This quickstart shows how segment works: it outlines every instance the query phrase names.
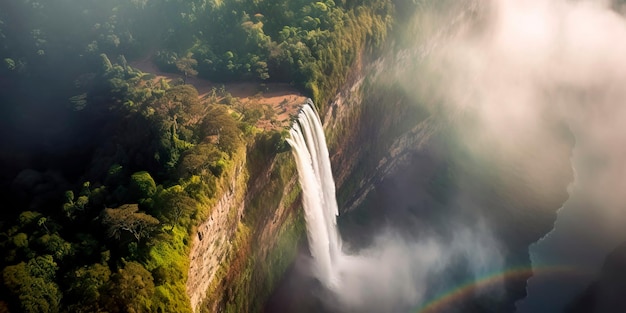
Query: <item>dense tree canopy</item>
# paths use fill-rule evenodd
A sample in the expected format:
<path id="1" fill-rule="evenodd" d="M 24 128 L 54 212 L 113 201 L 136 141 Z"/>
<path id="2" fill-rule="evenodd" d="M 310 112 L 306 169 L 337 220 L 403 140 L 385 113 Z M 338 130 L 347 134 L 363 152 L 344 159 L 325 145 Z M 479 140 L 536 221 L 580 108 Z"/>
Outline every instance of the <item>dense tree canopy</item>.
<path id="1" fill-rule="evenodd" d="M 272 154 L 285 151 L 284 134 L 278 131 L 256 136 L 267 144 L 255 144 L 255 123 L 263 113 L 238 104 L 231 95 L 214 91 L 204 98 L 184 80 L 195 76 L 215 82 L 250 81 L 259 83 L 286 82 L 299 87 L 324 106 L 330 96 L 345 81 L 350 67 L 364 54 L 380 48 L 391 22 L 391 0 L 330 1 L 210 0 L 175 1 L 171 0 L 81 0 L 47 1 L 17 0 L 0 2 L 0 164 L 0 196 L 4 199 L 0 222 L 0 310 L 32 312 L 142 312 L 154 310 L 190 312 L 185 286 L 188 248 L 193 228 L 210 208 L 235 173 L 235 164 L 245 156 L 244 150 L 263 146 L 257 153 Z M 181 81 L 161 79 L 132 67 L 133 61 L 154 61 L 162 70 L 180 73 Z"/>

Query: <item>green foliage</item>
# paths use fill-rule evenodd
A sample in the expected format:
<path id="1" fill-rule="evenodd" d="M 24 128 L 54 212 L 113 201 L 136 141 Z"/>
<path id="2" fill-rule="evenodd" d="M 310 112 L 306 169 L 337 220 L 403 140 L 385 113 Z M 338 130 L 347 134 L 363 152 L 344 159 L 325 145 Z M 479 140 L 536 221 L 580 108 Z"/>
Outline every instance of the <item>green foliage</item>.
<path id="1" fill-rule="evenodd" d="M 200 138 L 205 138 L 215 136 L 217 145 L 219 149 L 231 155 L 243 144 L 242 133 L 238 126 L 238 124 L 229 113 L 227 108 L 221 105 L 217 105 L 211 107 L 204 118 L 199 128 L 199 134 Z"/>
<path id="2" fill-rule="evenodd" d="M 155 290 L 152 274 L 148 271 L 138 262 L 127 262 L 111 277 L 112 283 L 107 293 L 107 307 L 111 309 L 115 312 L 146 312 L 151 311 L 151 298 L 153 297 Z"/>
<path id="3" fill-rule="evenodd" d="M 275 81 L 292 83 L 307 91 L 322 106 L 343 82 L 350 67 L 358 60 L 365 47 L 381 45 L 389 25 L 390 1 L 321 1 L 317 2 L 277 0 L 174 1 L 166 0 L 54 1 L 47 3 L 19 0 L 0 3 L 0 54 L 3 62 L 0 68 L 0 97 L 11 109 L 22 106 L 21 94 L 42 94 L 45 100 L 33 98 L 55 110 L 75 109 L 76 117 L 102 139 L 83 151 L 94 151 L 91 159 L 75 166 L 87 171 L 72 174 L 89 181 L 61 187 L 67 192 L 32 206 L 18 205 L 12 222 L 0 223 L 3 283 L 7 294 L 0 294 L 0 312 L 4 303 L 25 312 L 96 312 L 191 311 L 185 288 L 191 230 L 197 221 L 205 217 L 236 175 L 238 189 L 243 189 L 250 173 L 257 175 L 279 154 L 287 150 L 282 132 L 262 133 L 253 126 L 268 113 L 262 108 L 244 105 L 222 89 L 201 100 L 192 85 L 158 80 L 131 67 L 132 61 L 148 56 L 147 51 L 158 51 L 153 59 L 162 69 L 219 81 Z M 252 183 L 264 186 L 255 199 L 247 199 L 246 224 L 239 225 L 236 238 L 237 254 L 229 257 L 230 265 L 223 265 L 223 277 L 233 284 L 226 297 L 227 310 L 244 311 L 257 307 L 291 258 L 295 234 L 303 229 L 280 230 L 278 247 L 263 261 L 256 260 L 255 229 L 279 203 L 294 203 L 298 191 L 283 195 L 295 172 L 281 168 L 266 181 Z M 261 287 L 267 288 L 252 300 L 241 296 Z M 165 38 L 165 44 L 156 43 L 152 38 Z M 240 169 L 247 152 L 247 169 Z M 272 277 L 266 285 L 263 277 Z"/>
<path id="4" fill-rule="evenodd" d="M 131 175 L 129 187 L 129 192 L 132 198 L 137 200 L 141 199 L 150 198 L 155 195 L 156 191 L 156 184 L 154 180 L 150 174 L 146 171 L 140 171 L 142 172 L 137 172 Z"/>
<path id="5" fill-rule="evenodd" d="M 13 243 L 16 247 L 20 248 L 24 248 L 28 247 L 28 235 L 24 233 L 17 233 L 13 238 Z"/>
<path id="6" fill-rule="evenodd" d="M 176 64 L 178 60 L 178 55 L 176 52 L 165 50 L 160 51 L 156 52 L 154 60 L 156 64 L 161 70 L 171 72 L 178 70 Z"/>
<path id="7" fill-rule="evenodd" d="M 152 309 L 156 311 L 160 310 L 164 311 L 191 312 L 189 300 L 186 295 L 186 290 L 185 283 L 187 279 L 187 272 L 189 265 L 188 254 L 189 256 L 189 235 L 186 227 L 177 226 L 173 226 L 169 231 L 159 234 L 149 252 L 149 260 L 146 266 L 153 273 L 156 289 Z"/>
<path id="8" fill-rule="evenodd" d="M 67 278 L 69 285 L 67 292 L 68 298 L 70 302 L 68 306 L 69 311 L 76 312 L 93 312 L 102 311 L 104 307 L 102 303 L 103 294 L 107 292 L 111 275 L 111 272 L 108 266 L 98 263 L 79 268 L 67 274 Z"/>
<path id="9" fill-rule="evenodd" d="M 100 53 L 101 65 L 101 72 L 106 75 L 106 74 L 111 72 L 113 70 L 113 66 L 111 62 L 106 54 L 102 53 L 101 55 Z"/>
<path id="10" fill-rule="evenodd" d="M 66 216 L 70 219 L 74 219 L 78 213 L 85 210 L 89 200 L 88 196 L 84 195 L 80 195 L 76 200 L 73 191 L 69 190 L 65 192 L 65 202 L 62 206 L 63 211 L 64 211 Z"/>
<path id="11" fill-rule="evenodd" d="M 42 236 L 37 239 L 37 244 L 41 245 L 41 250 L 53 256 L 57 260 L 59 261 L 63 259 L 67 256 L 72 255 L 74 252 L 73 248 L 71 244 L 60 237 L 58 233 L 52 234 L 46 234 Z"/>
<path id="12" fill-rule="evenodd" d="M 204 205 L 211 203 L 211 199 L 215 199 L 218 188 L 217 184 L 217 180 L 213 177 L 204 178 L 197 175 L 193 175 L 185 180 L 185 184 L 183 186 L 186 192 L 194 199 Z"/>
<path id="13" fill-rule="evenodd" d="M 163 284 L 156 287 L 152 305 L 152 310 L 159 312 L 166 312 L 170 311 L 173 312 L 190 313 L 192 312 L 188 297 L 186 297 L 186 290 L 184 284 L 180 283 L 175 285 L 169 284 Z M 177 281 L 181 281 L 180 278 L 171 280 Z"/>
<path id="14" fill-rule="evenodd" d="M 191 53 L 188 53 L 188 55 L 177 60 L 176 59 L 175 65 L 176 67 L 179 72 L 184 73 L 185 77 L 190 76 L 195 76 L 199 73 L 196 69 L 197 65 L 197 60 L 193 59 Z"/>
<path id="15" fill-rule="evenodd" d="M 38 221 L 41 216 L 41 214 L 37 212 L 29 211 L 23 211 L 19 216 L 19 224 L 22 228 L 23 227 L 30 225 Z"/>
<path id="16" fill-rule="evenodd" d="M 14 60 L 10 58 L 5 58 L 4 61 L 6 66 L 8 70 L 14 70 L 16 66 Z"/>
<path id="17" fill-rule="evenodd" d="M 97 255 L 100 251 L 100 243 L 95 237 L 90 234 L 86 233 L 77 233 L 76 236 L 76 242 L 74 245 L 75 250 L 77 255 L 86 256 L 92 256 Z"/>
<path id="18" fill-rule="evenodd" d="M 196 44 L 190 48 L 198 62 L 199 75 L 216 81 L 242 80 L 270 80 L 294 82 L 306 89 L 315 100 L 323 106 L 329 97 L 344 80 L 349 68 L 359 58 L 359 54 L 367 45 L 372 51 L 381 45 L 387 34 L 387 30 L 391 23 L 392 1 L 373 1 L 339 4 L 331 0 L 315 2 L 287 1 L 252 1 L 227 1 L 221 6 L 206 7 L 206 12 L 192 24 L 201 30 L 196 37 Z M 247 12 L 260 12 L 252 17 Z"/>
<path id="19" fill-rule="evenodd" d="M 185 221 L 184 225 L 189 228 L 189 216 L 196 212 L 196 202 L 186 194 L 182 186 L 178 185 L 173 186 L 162 190 L 157 196 L 156 206 L 159 213 L 160 220 L 166 221 L 170 225 L 172 230 L 180 221 Z"/>
<path id="20" fill-rule="evenodd" d="M 206 143 L 207 144 L 201 144 L 188 151 L 183 156 L 179 166 L 179 175 L 182 177 L 189 177 L 193 175 L 198 175 L 203 176 L 212 175 L 216 177 L 220 177 L 225 168 L 225 161 L 229 156 L 214 145 Z"/>
<path id="21" fill-rule="evenodd" d="M 119 239 L 122 237 L 123 233 L 127 232 L 132 235 L 138 242 L 143 238 L 149 237 L 156 229 L 156 226 L 160 223 L 157 219 L 148 214 L 140 212 L 137 204 L 126 204 L 114 209 L 108 208 L 104 210 L 103 223 L 108 226 L 108 232 L 109 236 Z"/>
<path id="22" fill-rule="evenodd" d="M 2 272 L 4 284 L 11 293 L 13 297 L 17 298 L 22 312 L 58 312 L 62 295 L 57 285 L 54 281 L 57 269 L 57 264 L 53 261 L 53 257 L 49 255 L 44 255 L 31 259 L 27 263 L 23 262 L 15 265 L 5 267 Z"/>

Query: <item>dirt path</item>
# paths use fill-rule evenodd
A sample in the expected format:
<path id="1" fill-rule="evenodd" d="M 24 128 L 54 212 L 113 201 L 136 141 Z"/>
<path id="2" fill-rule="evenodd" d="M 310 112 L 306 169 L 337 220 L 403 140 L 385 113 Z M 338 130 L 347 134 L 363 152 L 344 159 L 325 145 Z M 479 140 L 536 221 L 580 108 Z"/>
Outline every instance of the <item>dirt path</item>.
<path id="1" fill-rule="evenodd" d="M 257 123 L 256 127 L 266 130 L 286 128 L 291 124 L 290 116 L 297 115 L 299 109 L 306 99 L 295 87 L 285 83 L 268 83 L 263 86 L 257 83 L 247 82 L 241 82 L 222 84 L 218 84 L 202 79 L 195 77 L 188 77 L 184 82 L 192 85 L 198 90 L 199 98 L 204 99 L 214 90 L 222 87 L 244 106 L 252 106 L 269 110 L 272 114 L 265 114 Z M 156 75 L 155 80 L 164 79 L 170 81 L 185 78 L 181 74 L 161 72 L 149 57 L 142 60 L 131 62 L 130 65 L 146 73 L 151 73 Z"/>

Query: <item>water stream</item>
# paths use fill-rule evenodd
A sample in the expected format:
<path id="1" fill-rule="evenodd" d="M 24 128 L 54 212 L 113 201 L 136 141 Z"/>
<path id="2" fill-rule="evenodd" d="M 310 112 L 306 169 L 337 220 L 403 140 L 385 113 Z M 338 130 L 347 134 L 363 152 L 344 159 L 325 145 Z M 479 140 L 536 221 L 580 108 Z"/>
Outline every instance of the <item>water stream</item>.
<path id="1" fill-rule="evenodd" d="M 336 225 L 336 218 L 338 214 L 338 208 L 336 200 L 334 180 L 332 174 L 328 149 L 321 122 L 312 102 L 308 100 L 301 110 L 297 120 L 290 131 L 290 137 L 286 140 L 291 146 L 296 161 L 302 193 L 307 231 L 307 237 L 311 254 L 314 260 L 315 275 L 327 288 L 337 285 L 337 274 L 334 267 L 341 253 L 341 242 Z"/>

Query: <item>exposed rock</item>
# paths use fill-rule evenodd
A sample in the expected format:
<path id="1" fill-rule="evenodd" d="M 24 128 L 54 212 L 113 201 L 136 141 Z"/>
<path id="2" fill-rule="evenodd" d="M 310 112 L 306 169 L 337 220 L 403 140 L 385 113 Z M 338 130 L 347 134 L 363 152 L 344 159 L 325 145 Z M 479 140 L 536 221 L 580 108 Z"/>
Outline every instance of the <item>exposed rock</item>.
<path id="1" fill-rule="evenodd" d="M 197 231 L 198 236 L 194 237 L 191 246 L 189 259 L 190 263 L 186 288 L 191 301 L 192 308 L 196 311 L 199 305 L 205 297 L 207 290 L 220 266 L 220 264 L 232 248 L 231 239 L 235 232 L 237 225 L 244 209 L 243 197 L 237 195 L 237 193 L 246 191 L 237 189 L 237 180 L 241 179 L 242 169 L 241 163 L 237 168 L 236 172 L 231 181 L 228 189 L 212 209 L 209 218 L 198 226 Z M 234 209 L 238 213 L 234 215 L 231 213 Z M 207 240 L 203 240 L 205 236 Z"/>

